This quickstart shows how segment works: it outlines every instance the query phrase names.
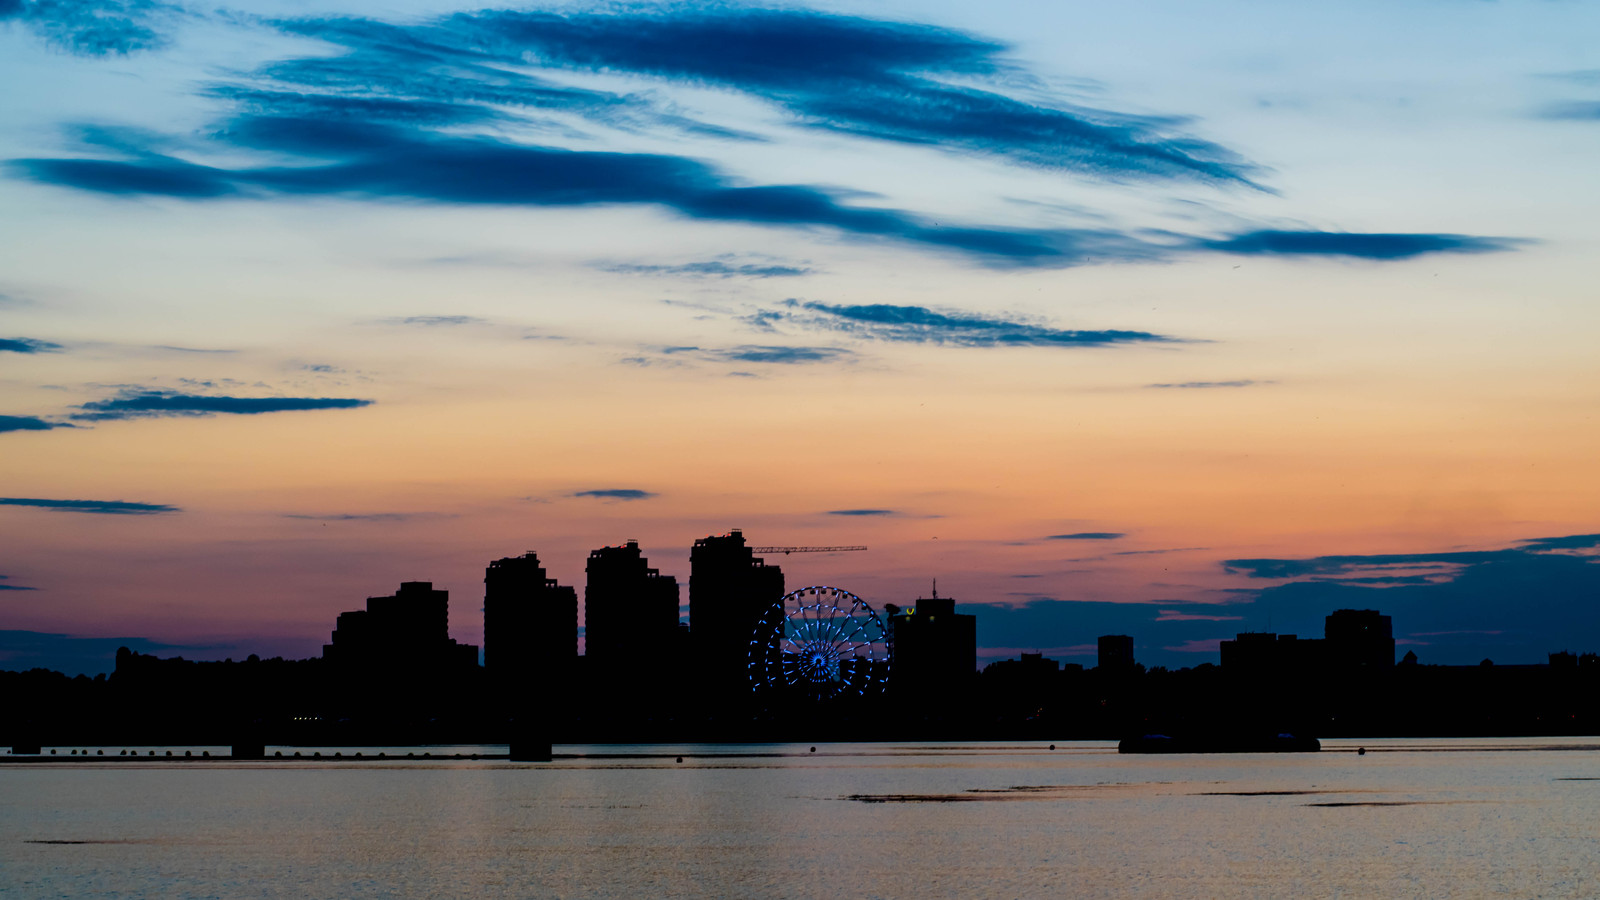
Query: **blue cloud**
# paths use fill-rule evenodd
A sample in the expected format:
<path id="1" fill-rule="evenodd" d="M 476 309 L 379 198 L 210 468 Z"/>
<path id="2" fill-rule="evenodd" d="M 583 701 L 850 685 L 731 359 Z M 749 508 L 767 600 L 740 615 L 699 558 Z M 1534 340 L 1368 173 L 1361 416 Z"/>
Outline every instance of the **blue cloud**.
<path id="1" fill-rule="evenodd" d="M 762 279 L 777 277 L 796 277 L 811 274 L 813 270 L 808 267 L 788 265 L 747 263 L 734 263 L 722 260 L 710 260 L 671 265 L 631 264 L 615 264 L 601 267 L 606 271 L 622 274 L 676 275 L 698 277 L 716 277 L 721 278 L 742 277 Z"/>
<path id="2" fill-rule="evenodd" d="M 691 356 L 714 362 L 738 362 L 795 365 L 848 361 L 855 355 L 847 349 L 831 347 L 764 345 L 741 345 L 729 348 L 704 348 L 696 346 L 675 346 L 660 348 L 664 356 Z M 651 365 L 661 360 L 644 357 L 633 357 L 624 361 L 643 366 Z"/>
<path id="3" fill-rule="evenodd" d="M 81 129 L 91 154 L 10 160 L 9 168 L 36 181 L 117 196 L 153 195 L 190 199 L 338 196 L 349 199 L 549 207 L 650 204 L 692 219 L 828 231 L 855 241 L 885 241 L 961 256 L 998 268 L 1065 267 L 1100 261 L 1157 260 L 1192 251 L 1404 258 L 1428 252 L 1480 252 L 1511 247 L 1511 240 L 1456 235 L 1370 235 L 1261 231 L 1215 239 L 1180 237 L 1161 243 L 1110 228 L 1080 229 L 947 225 L 907 210 L 857 205 L 845 191 L 812 185 L 746 184 L 700 160 L 660 154 L 591 152 L 500 137 L 514 125 L 573 140 L 572 116 L 623 129 L 676 128 L 709 135 L 716 127 L 681 119 L 652 97 L 574 88 L 532 76 L 531 69 L 632 74 L 741 91 L 787 109 L 804 125 L 1113 179 L 1175 179 L 1249 185 L 1252 168 L 1221 148 L 1176 132 L 1179 120 L 1027 103 L 972 84 L 1012 74 L 1001 45 L 948 29 L 799 10 L 709 9 L 570 13 L 490 10 L 402 26 L 358 18 L 281 20 L 280 30 L 330 41 L 345 53 L 283 60 L 205 92 L 232 104 L 233 114 L 207 136 L 232 161 L 257 152 L 260 164 L 208 165 L 191 160 L 206 145 L 102 128 Z M 1049 332 L 1015 338 L 1040 343 L 1095 343 L 1093 333 Z M 792 273 L 756 268 L 735 270 L 749 278 Z"/>
<path id="4" fill-rule="evenodd" d="M 154 0 L 0 0 L 0 22 L 9 19 L 19 22 L 50 43 L 80 55 L 91 56 L 123 55 L 164 46 L 167 38 L 158 30 L 177 14 L 177 7 Z"/>
<path id="5" fill-rule="evenodd" d="M 1442 253 L 1473 254 L 1511 250 L 1526 241 L 1519 239 L 1472 236 L 1455 234 L 1357 233 L 1313 231 L 1259 230 L 1211 240 L 1198 239 L 1193 243 L 1199 248 L 1233 254 L 1279 256 L 1339 256 L 1382 261 L 1407 259 L 1427 254 Z"/>
<path id="6" fill-rule="evenodd" d="M 742 92 L 788 111 L 804 126 L 1000 159 L 1011 163 L 1118 178 L 1162 178 L 1251 185 L 1256 168 L 1220 146 L 1177 132 L 1182 119 L 1140 116 L 1064 104 L 1042 106 L 974 85 L 1015 69 L 1003 56 L 1006 46 L 950 29 L 803 10 L 714 8 L 700 10 L 584 12 L 564 14 L 541 11 L 492 10 L 459 14 L 405 31 L 400 53 L 523 65 L 531 58 L 546 68 L 631 73 Z M 338 44 L 377 59 L 396 44 L 397 27 L 364 19 L 286 21 L 281 27 Z"/>
<path id="7" fill-rule="evenodd" d="M 83 412 L 73 413 L 71 418 L 83 421 L 106 421 L 127 419 L 227 414 L 250 415 L 277 412 L 357 408 L 372 405 L 373 400 L 342 398 L 306 398 L 284 397 L 251 398 L 224 396 L 184 394 L 163 391 L 134 391 L 109 400 L 93 401 L 78 406 Z"/>
<path id="8" fill-rule="evenodd" d="M 1548 106 L 1541 111 L 1540 117 L 1553 120 L 1600 121 L 1600 101 L 1576 101 Z"/>
<path id="9" fill-rule="evenodd" d="M 1289 578 L 1287 583 L 1246 593 L 1257 608 L 1270 608 L 1281 629 L 1308 632 L 1316 618 L 1336 608 L 1378 608 L 1394 617 L 1396 636 L 1412 641 L 1423 662 L 1466 664 L 1487 657 L 1503 663 L 1543 662 L 1546 653 L 1561 649 L 1600 650 L 1600 556 L 1569 552 L 1600 547 L 1600 536 L 1575 535 L 1522 541 L 1520 546 L 1496 550 L 1359 556 L 1329 556 L 1298 560 L 1229 560 L 1223 565 L 1258 578 Z"/>
<path id="10" fill-rule="evenodd" d="M 1516 549 L 1488 551 L 1461 551 L 1430 553 L 1324 556 L 1300 559 L 1257 558 L 1224 560 L 1222 564 L 1227 571 L 1260 579 L 1283 579 L 1313 576 L 1341 576 L 1347 573 L 1381 569 L 1406 568 L 1427 568 L 1449 570 L 1459 566 L 1515 558 L 1526 551 Z"/>
<path id="11" fill-rule="evenodd" d="M 40 419 L 35 417 L 0 415 L 0 433 L 23 431 L 41 431 L 74 426 L 64 423 L 55 423 Z"/>
<path id="12" fill-rule="evenodd" d="M 706 355 L 719 360 L 745 362 L 781 364 L 786 365 L 831 362 L 852 356 L 849 351 L 839 348 L 821 347 L 774 346 L 744 345 L 738 347 L 719 350 L 701 351 Z"/>
<path id="13" fill-rule="evenodd" d="M 1106 532 L 1080 532 L 1076 533 L 1070 533 L 1050 535 L 1045 538 L 1049 540 L 1070 540 L 1074 541 L 1085 540 L 1101 541 L 1106 540 L 1116 540 L 1125 537 L 1126 533 Z"/>
<path id="14" fill-rule="evenodd" d="M 821 227 L 859 238 L 894 240 L 964 254 L 998 266 L 1060 266 L 1081 263 L 1088 253 L 1146 258 L 1151 250 L 1133 239 L 1109 233 L 944 226 L 898 210 L 851 206 L 823 188 L 792 185 L 741 186 L 702 162 L 675 156 L 581 151 L 405 130 L 392 125 L 277 117 L 244 117 L 226 131 L 227 138 L 252 148 L 335 158 L 289 167 L 226 169 L 194 164 L 152 151 L 130 159 L 12 159 L 10 167 L 37 181 L 116 195 L 163 195 L 194 200 L 232 196 L 331 195 L 370 199 L 409 199 L 461 204 L 555 206 L 646 204 L 666 207 L 690 218 L 792 227 Z"/>
<path id="15" fill-rule="evenodd" d="M 960 604 L 958 611 L 978 614 L 979 647 L 1032 648 L 1041 645 L 1082 648 L 1083 663 L 1092 664 L 1094 638 L 1105 633 L 1133 634 L 1140 662 L 1170 666 L 1217 662 L 1215 642 L 1240 632 L 1268 630 L 1321 638 L 1326 616 L 1337 609 L 1376 609 L 1390 616 L 1402 650 L 1414 649 L 1424 663 L 1462 665 L 1489 658 L 1501 663 L 1537 663 L 1554 650 L 1600 651 L 1600 535 L 1571 535 L 1532 539 L 1498 550 L 1310 557 L 1297 560 L 1228 560 L 1223 563 L 1232 572 L 1288 581 L 1270 587 L 1226 590 L 1227 602 L 1214 604 L 1163 600 L 1140 603 L 1069 601 L 1022 591 L 1018 605 Z"/>
<path id="16" fill-rule="evenodd" d="M 1600 534 L 1582 534 L 1564 536 L 1529 539 L 1519 542 L 1524 548 L 1532 551 L 1592 549 L 1600 548 Z"/>
<path id="17" fill-rule="evenodd" d="M 786 304 L 794 313 L 758 313 L 760 326 L 770 327 L 774 322 L 786 319 L 805 326 L 840 331 L 877 340 L 970 347 L 1078 347 L 1141 342 L 1169 342 L 1175 339 L 1140 331 L 1114 330 L 1061 330 L 1037 324 L 960 312 L 939 312 L 923 307 L 882 304 L 862 305 L 838 305 L 790 300 Z"/>
<path id="18" fill-rule="evenodd" d="M 9 584 L 10 576 L 4 575 L 0 575 L 0 591 L 34 591 L 38 588 L 27 586 Z"/>
<path id="19" fill-rule="evenodd" d="M 861 509 L 848 509 L 832 510 L 828 511 L 828 515 L 858 517 L 885 516 L 891 516 L 895 514 L 894 510 L 885 509 L 863 508 Z"/>
<path id="20" fill-rule="evenodd" d="M 637 489 L 594 489 L 575 492 L 571 496 L 577 498 L 592 498 L 630 501 L 654 498 L 659 495 L 653 492 Z"/>
<path id="21" fill-rule="evenodd" d="M 5 339 L 0 337 L 0 352 L 12 352 L 28 354 L 53 352 L 61 350 L 61 345 L 35 339 L 23 338 Z"/>
<path id="22" fill-rule="evenodd" d="M 127 647 L 134 651 L 168 656 L 174 651 L 191 650 L 195 648 L 163 643 L 140 637 L 88 637 L 13 629 L 0 629 L 0 668 L 13 671 L 24 671 L 34 668 L 43 668 L 64 673 L 70 676 L 108 674 L 115 668 L 115 657 L 118 648 Z"/>
<path id="23" fill-rule="evenodd" d="M 35 507 L 59 511 L 115 515 L 143 515 L 167 513 L 181 511 L 177 506 L 118 501 L 80 500 L 72 499 L 61 500 L 49 499 L 0 497 L 0 506 L 12 506 Z"/>

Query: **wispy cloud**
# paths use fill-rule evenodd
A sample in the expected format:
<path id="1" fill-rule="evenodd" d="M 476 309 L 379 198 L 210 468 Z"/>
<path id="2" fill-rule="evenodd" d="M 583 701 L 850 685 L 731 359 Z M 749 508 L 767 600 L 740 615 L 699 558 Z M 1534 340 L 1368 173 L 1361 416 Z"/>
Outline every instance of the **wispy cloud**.
<path id="1" fill-rule="evenodd" d="M 0 575 L 0 591 L 36 591 L 37 588 L 29 586 L 10 584 L 10 576 L 6 575 Z"/>
<path id="2" fill-rule="evenodd" d="M 69 428 L 76 427 L 66 423 L 52 422 L 35 417 L 0 415 L 0 433 L 23 431 L 42 431 L 60 428 Z"/>
<path id="3" fill-rule="evenodd" d="M 128 419 L 192 416 L 233 415 L 251 415 L 278 412 L 357 408 L 372 405 L 375 401 L 363 399 L 284 397 L 243 397 L 185 394 L 162 391 L 141 391 L 131 391 L 112 399 L 88 402 L 79 406 L 80 412 L 71 414 L 71 419 L 83 421 L 108 421 Z"/>
<path id="4" fill-rule="evenodd" d="M 1585 550 L 1600 549 L 1600 534 L 1579 534 L 1563 536 L 1528 539 L 1519 542 L 1525 549 L 1533 551 Z"/>
<path id="5" fill-rule="evenodd" d="M 622 274 L 663 275 L 703 278 L 743 278 L 764 279 L 780 277 L 797 277 L 811 274 L 814 270 L 807 266 L 784 264 L 768 262 L 739 262 L 735 259 L 726 258 L 673 264 L 614 263 L 598 266 L 605 271 Z"/>
<path id="6" fill-rule="evenodd" d="M 398 317 L 382 320 L 387 324 L 406 325 L 428 327 L 451 327 L 469 325 L 482 325 L 489 324 L 488 320 L 480 317 L 467 315 L 413 315 L 415 316 Z"/>
<path id="7" fill-rule="evenodd" d="M 855 355 L 847 349 L 835 347 L 760 345 L 740 345 L 727 348 L 705 348 L 694 346 L 679 346 L 662 348 L 661 352 L 667 356 L 688 356 L 715 362 L 762 363 L 780 365 L 801 365 L 851 360 Z M 630 358 L 638 364 L 648 364 L 648 358 Z"/>
<path id="8" fill-rule="evenodd" d="M 743 185 L 701 161 L 666 155 L 581 151 L 332 118 L 300 119 L 282 116 L 244 116 L 221 131 L 230 141 L 250 149 L 304 155 L 305 165 L 228 169 L 192 163 L 151 149 L 128 158 L 99 159 L 77 158 L 12 160 L 10 166 L 33 180 L 115 195 L 160 195 L 197 200 L 230 197 L 309 196 L 329 195 L 382 200 L 421 200 L 455 204 L 554 207 L 629 204 L 661 205 L 689 218 L 799 228 L 821 228 L 858 239 L 895 241 L 960 254 L 1001 267 L 1076 265 L 1091 255 L 1152 255 L 1139 241 L 1120 234 L 943 225 L 905 211 L 847 204 L 835 190 L 803 185 Z"/>
<path id="9" fill-rule="evenodd" d="M 360 19 L 304 19 L 281 23 L 284 30 L 324 39 L 349 51 L 334 62 L 375 68 L 391 84 L 399 72 L 426 91 L 442 78 L 496 64 L 502 72 L 534 62 L 545 69 L 624 73 L 739 92 L 789 112 L 798 125 L 886 141 L 932 147 L 1033 167 L 1124 179 L 1166 179 L 1249 185 L 1257 169 L 1224 148 L 1180 132 L 1177 118 L 1143 116 L 1062 103 L 1051 105 L 1022 101 L 999 90 L 997 76 L 1016 70 L 1002 44 L 949 29 L 806 10 L 720 8 L 624 9 L 601 11 L 483 10 L 407 27 Z M 579 110 L 615 116 L 615 100 L 601 105 L 577 100 Z M 503 87 L 527 89 L 510 73 L 499 75 Z"/>
<path id="10" fill-rule="evenodd" d="M 62 349 L 60 344 L 29 338 L 0 338 L 0 352 L 11 352 L 29 354 L 57 352 Z"/>
<path id="11" fill-rule="evenodd" d="M 339 197 L 352 200 L 534 207 L 651 205 L 690 219 L 822 232 L 847 241 L 893 244 L 998 268 L 1058 268 L 1105 262 L 1158 260 L 1195 252 L 1404 259 L 1427 253 L 1478 253 L 1515 247 L 1511 239 L 1445 234 L 1366 234 L 1260 230 L 1209 239 L 1098 226 L 1080 229 L 949 223 L 927 213 L 856 202 L 862 192 L 817 185 L 749 182 L 696 157 L 575 149 L 572 117 L 625 132 L 669 129 L 736 140 L 745 136 L 677 115 L 648 92 L 618 94 L 557 83 L 546 76 L 604 71 L 608 77 L 719 88 L 770 103 L 802 127 L 1116 181 L 1168 181 L 1256 187 L 1260 170 L 1224 148 L 1184 132 L 1182 118 L 1130 114 L 1047 98 L 1033 103 L 1005 92 L 1020 70 L 999 43 L 950 29 L 803 10 L 621 7 L 607 11 L 483 10 L 403 25 L 358 18 L 302 18 L 272 23 L 285 33 L 324 40 L 343 51 L 279 60 L 203 90 L 232 109 L 202 140 L 182 140 L 128 130 L 81 128 L 82 153 L 8 161 L 10 169 L 35 181 L 116 196 L 152 195 L 186 199 Z M 778 277 L 783 266 L 701 265 L 701 277 Z M 1013 334 L 1025 344 L 1098 343 L 1089 332 Z M 23 0 L 34 3 L 83 3 L 87 0 Z"/>
<path id="12" fill-rule="evenodd" d="M 656 497 L 656 493 L 640 489 L 610 488 L 612 489 L 593 489 L 574 492 L 571 496 L 575 498 L 590 498 L 612 500 L 631 501 L 649 499 Z"/>
<path id="13" fill-rule="evenodd" d="M 856 509 L 848 509 L 828 510 L 827 515 L 853 517 L 869 517 L 892 516 L 896 514 L 896 510 L 872 508 L 860 508 Z"/>
<path id="14" fill-rule="evenodd" d="M 154 349 L 185 354 L 209 354 L 220 355 L 233 354 L 239 352 L 233 349 L 207 348 L 196 348 L 168 345 L 155 345 Z"/>
<path id="15" fill-rule="evenodd" d="M 167 38 L 160 31 L 179 15 L 178 7 L 153 0 L 0 0 L 0 21 L 11 20 L 19 22 L 47 41 L 73 53 L 88 56 L 123 55 L 164 46 Z"/>
<path id="16" fill-rule="evenodd" d="M 1046 536 L 1045 540 L 1062 541 L 1096 541 L 1117 540 L 1125 537 L 1126 533 L 1110 532 L 1077 532 L 1051 535 Z"/>
<path id="17" fill-rule="evenodd" d="M 1331 256 L 1383 261 L 1400 260 L 1436 253 L 1473 254 L 1507 251 L 1527 243 L 1524 239 L 1440 233 L 1355 233 L 1316 231 L 1259 230 L 1237 234 L 1218 239 L 1195 239 L 1194 247 L 1231 254 L 1273 256 Z"/>
<path id="18" fill-rule="evenodd" d="M 70 499 L 51 499 L 0 497 L 0 506 L 35 507 L 59 511 L 115 515 L 144 515 L 168 513 L 181 511 L 177 506 L 131 502 Z"/>
<path id="19" fill-rule="evenodd" d="M 1225 388 L 1241 388 L 1262 385 L 1274 384 L 1277 382 L 1242 379 L 1227 381 L 1196 381 L 1176 383 L 1156 383 L 1144 385 L 1146 388 L 1165 389 L 1202 389 Z"/>
<path id="20" fill-rule="evenodd" d="M 813 329 L 835 331 L 867 339 L 911 343 L 928 343 L 960 347 L 1088 347 L 1124 343 L 1170 342 L 1176 339 L 1143 331 L 1119 330 L 1065 330 L 1038 323 L 952 310 L 939 311 L 924 307 L 883 304 L 857 305 L 836 305 L 788 300 L 784 310 L 765 310 L 746 320 L 752 325 L 769 329 L 781 323 Z"/>

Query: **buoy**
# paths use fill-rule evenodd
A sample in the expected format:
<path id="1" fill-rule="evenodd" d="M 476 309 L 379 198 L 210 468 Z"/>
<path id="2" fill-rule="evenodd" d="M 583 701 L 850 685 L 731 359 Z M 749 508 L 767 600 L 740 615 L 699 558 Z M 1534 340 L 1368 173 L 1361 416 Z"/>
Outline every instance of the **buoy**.
<path id="1" fill-rule="evenodd" d="M 1363 746 L 1357 749 L 1358 755 L 1364 756 L 1367 752 Z"/>
<path id="2" fill-rule="evenodd" d="M 1052 744 L 1050 744 L 1048 749 L 1053 751 L 1056 750 L 1056 745 Z"/>

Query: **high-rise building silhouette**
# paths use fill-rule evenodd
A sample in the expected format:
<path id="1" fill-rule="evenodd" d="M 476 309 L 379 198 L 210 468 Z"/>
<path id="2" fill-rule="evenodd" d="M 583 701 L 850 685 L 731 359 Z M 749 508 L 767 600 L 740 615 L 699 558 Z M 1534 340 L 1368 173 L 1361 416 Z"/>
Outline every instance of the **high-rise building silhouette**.
<path id="1" fill-rule="evenodd" d="M 323 657 L 336 665 L 382 672 L 403 669 L 411 671 L 430 670 L 443 666 L 476 667 L 478 647 L 456 643 L 449 635 L 448 591 L 434 589 L 431 582 L 404 582 L 393 596 L 368 598 L 366 609 L 340 613 L 329 645 L 324 645 Z"/>
<path id="2" fill-rule="evenodd" d="M 734 529 L 727 534 L 695 540 L 691 553 L 690 604 L 691 637 L 699 659 L 705 692 L 722 697 L 750 692 L 749 662 L 758 625 L 767 624 L 762 633 L 770 632 L 777 621 L 767 622 L 785 591 L 782 570 L 754 556 L 740 530 Z"/>
<path id="3" fill-rule="evenodd" d="M 521 689 L 552 685 L 554 680 L 571 676 L 577 655 L 578 612 L 576 591 L 548 577 L 535 552 L 530 551 L 521 556 L 493 560 L 486 569 L 484 611 L 485 669 L 503 689 Z"/>
<path id="4" fill-rule="evenodd" d="M 679 593 L 676 578 L 649 567 L 635 540 L 620 546 L 609 546 L 591 551 L 586 567 L 585 610 L 585 652 L 587 673 L 591 677 L 641 674 L 643 666 L 657 666 L 661 655 L 674 650 L 678 639 Z"/>
<path id="5" fill-rule="evenodd" d="M 915 606 L 904 608 L 890 606 L 887 626 L 888 640 L 892 650 L 892 666 L 889 684 L 890 690 L 903 697 L 914 694 L 942 692 L 960 688 L 971 682 L 976 674 L 976 616 L 954 612 L 954 599 L 939 596 L 935 585 L 931 597 L 918 599 Z"/>

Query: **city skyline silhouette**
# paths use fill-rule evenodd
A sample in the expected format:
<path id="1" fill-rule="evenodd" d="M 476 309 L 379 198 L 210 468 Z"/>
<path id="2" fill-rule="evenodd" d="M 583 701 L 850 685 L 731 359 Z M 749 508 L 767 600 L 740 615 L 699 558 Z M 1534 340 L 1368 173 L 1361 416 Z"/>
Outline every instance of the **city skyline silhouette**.
<path id="1" fill-rule="evenodd" d="M 1569 39 L 1600 25 L 1584 4 L 1471 6 L 1444 26 L 1418 6 L 1340 11 L 1171 4 L 1075 12 L 1020 3 L 917 7 L 372 8 L 339 2 L 314 14 L 249 3 L 190 17 L 180 1 L 112 2 L 102 14 L 30 0 L 0 4 L 0 48 L 29 100 L 0 110 L 0 459 L 0 666 L 108 672 L 118 647 L 193 658 L 315 656 L 331 616 L 413 580 L 461 595 L 481 580 L 483 560 L 536 550 L 549 578 L 579 585 L 592 550 L 636 540 L 662 574 L 685 579 L 693 540 L 738 526 L 773 546 L 871 546 L 870 552 L 784 556 L 791 579 L 844 586 L 874 604 L 905 603 L 937 580 L 979 624 L 979 664 L 1036 652 L 1066 662 L 1092 660 L 1099 634 L 1135 635 L 1140 658 L 1175 669 L 1211 661 L 1238 631 L 1316 633 L 1329 609 L 1390 610 L 1400 643 L 1426 661 L 1537 663 L 1554 647 L 1600 648 L 1599 423 L 1589 413 L 1600 318 L 1589 284 L 1596 59 Z M 480 617 L 457 614 L 452 639 L 484 647 Z"/>

